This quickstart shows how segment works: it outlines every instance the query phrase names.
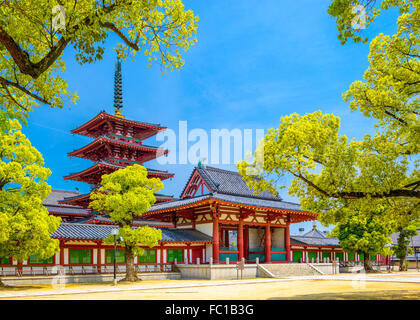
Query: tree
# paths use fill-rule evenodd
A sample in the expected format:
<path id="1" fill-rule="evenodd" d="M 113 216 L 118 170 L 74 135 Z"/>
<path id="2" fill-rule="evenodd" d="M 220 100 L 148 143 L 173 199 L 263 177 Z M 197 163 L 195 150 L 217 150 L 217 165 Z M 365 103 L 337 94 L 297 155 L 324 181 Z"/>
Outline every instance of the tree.
<path id="1" fill-rule="evenodd" d="M 136 164 L 120 169 L 110 174 L 102 176 L 101 185 L 97 192 L 92 192 L 90 196 L 91 201 L 90 207 L 100 213 L 109 214 L 111 220 L 115 222 L 119 227 L 119 232 L 118 236 L 122 238 L 121 245 L 125 250 L 126 274 L 126 280 L 130 281 L 134 281 L 138 280 L 134 267 L 134 258 L 139 255 L 143 255 L 144 251 L 139 245 L 144 245 L 150 247 L 156 246 L 161 238 L 161 230 L 148 227 L 133 228 L 133 219 L 147 212 L 156 200 L 154 194 L 163 188 L 163 183 L 157 178 L 147 178 L 147 170 L 141 165 Z M 113 243 L 114 238 L 111 236 L 105 239 L 105 243 Z"/>
<path id="2" fill-rule="evenodd" d="M 366 116 L 377 119 L 375 136 L 365 135 L 362 141 L 349 140 L 346 136 L 339 134 L 340 119 L 334 115 L 324 114 L 320 111 L 301 116 L 297 114 L 282 117 L 279 128 L 269 130 L 261 146 L 256 151 L 256 160 L 249 162 L 245 161 L 238 164 L 239 171 L 248 184 L 258 192 L 265 190 L 277 192 L 277 183 L 286 173 L 294 177 L 288 193 L 299 198 L 303 208 L 319 213 L 324 223 L 336 223 L 344 220 L 356 210 L 370 211 L 373 206 L 387 206 L 385 212 L 403 214 L 411 220 L 418 218 L 420 214 L 420 176 L 418 155 L 420 148 L 420 124 L 419 117 L 420 69 L 419 52 L 420 36 L 420 11 L 416 10 L 409 14 L 403 14 L 398 20 L 398 33 L 392 37 L 380 35 L 372 41 L 369 54 L 370 66 L 364 76 L 364 81 L 356 81 L 344 95 L 344 99 L 350 102 L 351 110 L 359 110 Z M 264 154 L 262 168 L 258 159 L 258 154 Z M 250 173 L 259 172 L 257 178 Z"/>
<path id="3" fill-rule="evenodd" d="M 382 254 L 386 254 L 385 246 L 393 241 L 389 236 L 392 229 L 392 224 L 383 219 L 381 212 L 370 212 L 367 214 L 360 212 L 356 212 L 348 217 L 346 221 L 338 223 L 330 235 L 338 238 L 340 244 L 344 251 L 354 253 L 363 254 L 364 264 L 364 268 L 366 272 L 372 272 L 373 270 L 370 261 L 370 255 Z"/>
<path id="4" fill-rule="evenodd" d="M 369 39 L 360 35 L 362 29 L 367 28 L 378 16 L 383 11 L 393 7 L 398 7 L 400 11 L 400 14 L 409 12 L 414 7 L 418 5 L 416 1 L 408 0 L 384 0 L 380 1 L 374 0 L 333 0 L 328 8 L 328 12 L 331 16 L 336 18 L 337 29 L 339 33 L 338 38 L 342 44 L 346 43 L 348 39 L 353 39 L 354 42 L 361 42 L 366 43 Z"/>
<path id="5" fill-rule="evenodd" d="M 398 230 L 399 234 L 398 233 L 397 244 L 393 246 L 393 250 L 395 255 L 399 260 L 399 271 L 407 271 L 408 267 L 406 261 L 407 256 L 412 254 L 413 252 L 412 248 L 409 245 L 413 236 L 417 235 L 417 232 L 415 223 L 411 223 L 404 228 L 399 226 Z"/>
<path id="6" fill-rule="evenodd" d="M 50 215 L 46 208 L 41 203 L 52 190 L 46 181 L 51 173 L 49 169 L 43 167 L 44 161 L 41 154 L 32 146 L 30 142 L 20 130 L 21 126 L 17 120 L 7 119 L 4 114 L 0 112 L 0 258 L 13 258 L 18 261 L 26 260 L 31 254 L 37 254 L 42 258 L 49 258 L 59 250 L 58 241 L 49 237 L 58 227 L 61 219 Z"/>
<path id="7" fill-rule="evenodd" d="M 191 10 L 185 10 L 181 0 L 153 0 L 149 1 L 135 0 L 79 0 L 54 2 L 47 0 L 0 0 L 0 105 L 11 117 L 25 118 L 33 108 L 41 104 L 62 107 L 65 97 L 75 103 L 77 98 L 76 94 L 69 92 L 66 80 L 61 76 L 66 67 L 61 55 L 71 45 L 75 51 L 75 58 L 80 64 L 91 63 L 102 59 L 105 49 L 104 44 L 111 33 L 116 35 L 121 41 L 114 49 L 123 60 L 130 55 L 134 57 L 142 49 L 150 64 L 157 60 L 163 69 L 178 70 L 183 66 L 180 50 L 188 50 L 196 41 L 195 35 L 198 19 Z"/>

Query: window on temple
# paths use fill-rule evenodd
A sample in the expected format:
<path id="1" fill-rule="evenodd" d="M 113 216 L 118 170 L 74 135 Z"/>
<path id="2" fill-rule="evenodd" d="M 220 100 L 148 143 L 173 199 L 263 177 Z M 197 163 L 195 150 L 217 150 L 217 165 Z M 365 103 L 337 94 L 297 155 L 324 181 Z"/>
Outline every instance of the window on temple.
<path id="1" fill-rule="evenodd" d="M 88 249 L 70 249 L 70 264 L 85 264 L 92 263 L 92 250 Z"/>
<path id="2" fill-rule="evenodd" d="M 12 262 L 10 260 L 12 259 L 8 258 L 1 258 L 0 260 L 0 264 L 9 264 Z"/>
<path id="3" fill-rule="evenodd" d="M 183 260 L 183 250 L 168 250 L 167 253 L 167 261 L 170 262 L 174 262 L 174 261 L 176 258 L 177 262 L 182 262 Z"/>
<path id="4" fill-rule="evenodd" d="M 119 263 L 125 263 L 125 250 L 116 250 L 115 254 L 116 256 L 116 262 Z M 110 249 L 106 250 L 106 263 L 114 263 L 114 251 L 113 249 Z"/>
<path id="5" fill-rule="evenodd" d="M 376 257 L 377 259 L 376 255 L 370 255 L 370 260 L 375 261 L 376 261 Z"/>
<path id="6" fill-rule="evenodd" d="M 323 260 L 324 258 L 328 258 L 331 259 L 331 256 L 329 252 L 323 252 L 322 255 Z"/>
<path id="7" fill-rule="evenodd" d="M 41 259 L 39 256 L 39 255 L 34 254 L 36 255 L 31 255 L 29 258 L 29 264 L 53 264 L 53 256 L 49 258 L 45 259 Z"/>
<path id="8" fill-rule="evenodd" d="M 354 261 L 355 259 L 355 254 L 353 253 L 348 253 L 348 260 L 350 261 Z"/>
<path id="9" fill-rule="evenodd" d="M 300 261 L 302 257 L 302 252 L 297 252 L 293 251 L 293 261 Z"/>
<path id="10" fill-rule="evenodd" d="M 315 252 L 308 252 L 308 257 L 309 261 L 312 261 L 312 258 L 315 262 L 317 258 L 317 253 Z"/>
<path id="11" fill-rule="evenodd" d="M 340 260 L 338 261 L 343 261 L 343 253 L 336 253 L 336 259 Z"/>
<path id="12" fill-rule="evenodd" d="M 156 251 L 154 250 L 144 250 L 144 254 L 142 256 L 138 256 L 138 259 L 139 263 L 154 263 L 156 260 Z M 182 261 L 178 259 L 177 259 L 177 261 Z M 183 251 L 181 250 L 180 250 L 181 252 Z"/>

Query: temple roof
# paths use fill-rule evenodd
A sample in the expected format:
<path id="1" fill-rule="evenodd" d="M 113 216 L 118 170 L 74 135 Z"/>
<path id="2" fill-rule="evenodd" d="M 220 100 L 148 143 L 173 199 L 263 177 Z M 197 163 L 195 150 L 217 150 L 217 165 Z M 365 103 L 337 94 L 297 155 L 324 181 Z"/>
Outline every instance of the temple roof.
<path id="1" fill-rule="evenodd" d="M 77 223 L 61 223 L 58 229 L 52 234 L 52 238 L 61 239 L 80 239 L 99 240 L 104 239 L 111 234 L 112 229 L 116 229 L 114 225 L 83 224 Z M 162 232 L 162 242 L 202 242 L 210 243 L 212 242 L 212 238 L 196 230 L 188 229 L 169 229 L 161 228 Z"/>
<path id="2" fill-rule="evenodd" d="M 196 167 L 191 176 L 184 189 L 182 193 L 183 195 L 188 186 L 191 179 L 196 171 L 198 172 L 205 182 L 210 189 L 210 192 L 221 194 L 226 194 L 254 198 L 272 200 L 278 201 L 282 201 L 281 197 L 277 197 L 267 191 L 264 191 L 258 194 L 256 194 L 250 189 L 246 183 L 242 178 L 238 172 L 221 169 L 207 166 L 203 167 Z"/>
<path id="3" fill-rule="evenodd" d="M 83 153 L 91 149 L 95 149 L 101 147 L 102 145 L 109 144 L 123 147 L 127 147 L 131 149 L 135 149 L 140 150 L 146 152 L 156 153 L 161 150 L 162 154 L 168 153 L 168 151 L 158 147 L 142 145 L 140 144 L 131 143 L 114 139 L 108 136 L 104 135 L 99 137 L 87 145 L 83 147 L 67 154 L 71 156 L 83 157 Z"/>
<path id="4" fill-rule="evenodd" d="M 107 169 L 112 170 L 116 170 L 121 169 L 127 167 L 111 163 L 107 161 L 101 161 L 96 163 L 92 166 L 86 169 L 76 173 L 72 173 L 64 177 L 65 180 L 84 181 L 82 176 L 96 174 L 102 170 L 106 170 Z M 146 168 L 148 172 L 148 175 L 153 176 L 157 176 L 163 179 L 171 178 L 175 175 L 167 171 L 163 171 L 159 170 Z"/>
<path id="5" fill-rule="evenodd" d="M 72 134 L 79 134 L 93 137 L 97 137 L 93 132 L 95 128 L 99 127 L 107 121 L 112 121 L 117 123 L 151 131 L 151 133 L 147 136 L 151 136 L 160 131 L 166 130 L 166 127 L 161 126 L 160 124 L 156 124 L 131 120 L 130 120 L 106 113 L 105 111 L 101 111 L 101 112 L 89 121 L 71 131 Z"/>
<path id="6" fill-rule="evenodd" d="M 289 212 L 293 212 L 299 215 L 305 215 L 312 219 L 316 217 L 315 214 L 301 210 L 300 206 L 294 203 L 281 201 L 276 200 L 276 201 L 265 199 L 261 199 L 249 197 L 244 197 L 232 195 L 216 193 L 209 193 L 211 194 L 202 195 L 194 197 L 160 203 L 156 204 L 150 208 L 146 215 L 149 215 L 174 211 L 196 206 L 200 203 L 204 205 L 215 200 L 223 203 L 234 204 L 238 206 L 253 209 L 261 208 L 266 209 L 270 209 L 274 211 Z"/>
<path id="7" fill-rule="evenodd" d="M 412 247 L 419 247 L 420 249 L 420 229 L 417 229 L 418 234 L 409 239 L 410 241 L 409 246 Z M 398 241 L 397 242 L 399 234 L 400 233 L 395 233 L 391 235 L 391 238 L 394 245 L 396 245 Z"/>
<path id="8" fill-rule="evenodd" d="M 326 237 L 326 235 L 318 230 L 314 227 L 311 231 L 308 232 L 303 235 L 291 235 L 290 237 L 292 245 L 293 244 L 302 244 L 306 245 L 323 246 L 340 246 L 339 243 L 339 239 L 335 238 Z"/>
<path id="9" fill-rule="evenodd" d="M 69 222 L 67 223 L 89 224 L 102 224 L 115 225 L 116 223 L 110 219 L 109 215 L 91 214 L 89 217 Z M 133 219 L 133 226 L 143 226 L 147 225 L 153 227 L 168 228 L 172 228 L 174 227 L 173 223 L 167 222 L 158 221 L 150 220 L 137 219 Z"/>
<path id="10" fill-rule="evenodd" d="M 52 189 L 51 193 L 45 199 L 44 198 L 43 205 L 60 206 L 59 201 L 64 199 L 64 198 L 77 196 L 81 194 L 80 192 L 74 191 L 64 190 Z"/>

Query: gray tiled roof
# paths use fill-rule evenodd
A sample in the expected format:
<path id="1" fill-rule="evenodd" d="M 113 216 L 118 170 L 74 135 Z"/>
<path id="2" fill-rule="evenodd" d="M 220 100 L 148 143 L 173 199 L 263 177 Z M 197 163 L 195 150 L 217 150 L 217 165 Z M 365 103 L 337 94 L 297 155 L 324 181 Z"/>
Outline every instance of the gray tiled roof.
<path id="1" fill-rule="evenodd" d="M 66 198 L 70 197 L 74 197 L 80 195 L 80 193 L 75 191 L 61 190 L 59 190 L 53 189 L 46 199 L 44 199 L 43 204 L 46 205 L 51 205 L 55 206 L 60 205 L 58 201 L 63 200 Z M 74 207 L 76 206 L 72 206 L 70 207 Z"/>
<path id="2" fill-rule="evenodd" d="M 106 223 L 110 223 L 115 224 L 115 222 L 110 220 L 109 216 L 106 215 L 92 214 L 89 217 L 72 221 L 67 222 L 70 223 L 76 223 L 82 224 L 89 223 L 95 220 L 101 222 Z M 163 227 L 174 227 L 173 223 L 160 221 L 153 220 L 133 219 L 133 225 L 137 226 L 138 225 L 144 226 L 145 225 L 150 225 L 158 227 L 158 226 Z"/>
<path id="3" fill-rule="evenodd" d="M 319 237 L 315 237 L 295 236 L 290 236 L 291 240 L 292 243 L 299 244 L 304 244 L 318 246 L 341 246 L 339 245 L 339 241 L 337 238 L 333 238 L 323 237 L 324 238 Z"/>
<path id="4" fill-rule="evenodd" d="M 205 167 L 197 167 L 196 169 L 202 177 L 212 190 L 211 191 L 219 193 L 250 197 L 255 198 L 267 199 L 281 201 L 282 199 L 273 195 L 269 191 L 264 191 L 256 195 L 247 185 L 238 172 L 231 171 L 207 166 Z"/>
<path id="5" fill-rule="evenodd" d="M 81 239 L 98 240 L 103 239 L 109 236 L 115 227 L 114 225 L 79 224 L 75 223 L 61 223 L 58 229 L 52 234 L 52 238 L 61 239 Z M 212 238 L 196 230 L 188 229 L 166 229 L 162 229 L 162 241 L 173 242 L 181 242 L 185 241 L 190 242 L 211 242 Z"/>
<path id="6" fill-rule="evenodd" d="M 91 215 L 92 211 L 88 209 L 83 208 L 74 206 L 56 205 L 44 205 L 50 213 L 72 214 L 83 215 Z"/>
<path id="7" fill-rule="evenodd" d="M 321 246 L 339 246 L 339 240 L 336 238 L 331 238 L 324 236 L 326 235 L 315 228 L 310 231 L 306 233 L 303 235 L 291 235 L 290 238 L 291 238 L 291 242 L 297 244 L 303 244 Z"/>
<path id="8" fill-rule="evenodd" d="M 298 204 L 288 202 L 271 200 L 266 199 L 252 198 L 248 197 L 217 193 L 213 193 L 215 194 L 210 194 L 198 196 L 195 197 L 161 203 L 152 206 L 149 212 L 153 213 L 155 211 L 164 210 L 187 205 L 191 204 L 207 199 L 211 198 L 234 203 L 251 206 L 279 209 L 299 211 L 303 211 Z"/>
<path id="9" fill-rule="evenodd" d="M 410 239 L 410 245 L 408 246 L 414 247 L 412 246 L 419 247 L 420 247 L 420 229 L 417 229 L 418 234 Z M 399 235 L 399 233 L 395 233 L 391 235 L 391 238 L 393 242 L 393 244 L 397 244 L 397 240 Z"/>

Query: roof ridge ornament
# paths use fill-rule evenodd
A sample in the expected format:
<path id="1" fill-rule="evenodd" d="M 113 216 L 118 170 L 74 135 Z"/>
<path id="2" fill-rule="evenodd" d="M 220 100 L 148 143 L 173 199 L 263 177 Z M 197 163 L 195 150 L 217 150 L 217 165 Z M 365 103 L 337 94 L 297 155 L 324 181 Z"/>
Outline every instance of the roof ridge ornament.
<path id="1" fill-rule="evenodd" d="M 115 116 L 122 118 L 125 118 L 122 114 L 123 101 L 122 98 L 122 69 L 120 60 L 117 57 L 117 62 L 115 63 L 114 84 L 114 100 Z"/>

